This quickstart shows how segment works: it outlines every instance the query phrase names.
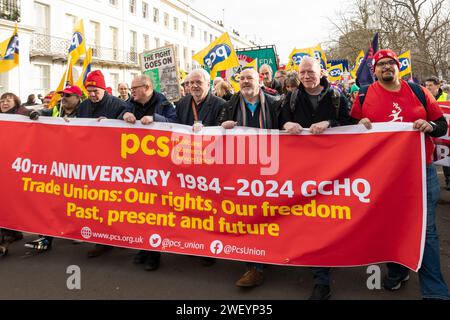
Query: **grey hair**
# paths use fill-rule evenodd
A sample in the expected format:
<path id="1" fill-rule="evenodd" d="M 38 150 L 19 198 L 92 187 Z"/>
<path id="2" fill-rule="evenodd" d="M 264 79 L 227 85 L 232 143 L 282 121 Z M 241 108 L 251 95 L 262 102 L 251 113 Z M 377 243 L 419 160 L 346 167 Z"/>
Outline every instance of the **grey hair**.
<path id="1" fill-rule="evenodd" d="M 270 74 L 273 74 L 273 71 L 271 66 L 267 64 L 262 64 L 264 65 L 261 65 L 259 69 L 261 73 L 261 69 L 264 67 L 267 67 L 269 70 Z"/>
<path id="2" fill-rule="evenodd" d="M 190 72 L 188 76 L 196 75 L 197 74 L 201 76 L 209 86 L 211 80 L 210 79 L 210 74 L 205 70 L 201 68 L 197 69 L 196 69 Z"/>
<path id="3" fill-rule="evenodd" d="M 153 89 L 154 85 L 153 81 L 150 77 L 146 75 L 137 75 L 139 76 L 135 76 L 133 80 L 138 80 L 145 84 L 146 85 L 150 85 Z"/>
<path id="4" fill-rule="evenodd" d="M 317 59 L 310 56 L 306 56 L 304 57 L 303 57 L 299 65 L 299 69 L 302 64 L 310 63 L 315 64 L 320 67 L 318 68 L 321 69 L 321 65 L 319 61 L 318 59 L 317 61 Z"/>

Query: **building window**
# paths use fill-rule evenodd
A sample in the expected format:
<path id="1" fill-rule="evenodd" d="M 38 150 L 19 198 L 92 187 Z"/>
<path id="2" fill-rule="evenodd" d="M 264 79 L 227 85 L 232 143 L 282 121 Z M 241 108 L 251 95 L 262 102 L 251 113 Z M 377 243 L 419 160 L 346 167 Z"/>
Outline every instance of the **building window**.
<path id="1" fill-rule="evenodd" d="M 195 28 L 192 24 L 191 26 L 191 38 L 194 38 L 195 36 Z"/>
<path id="2" fill-rule="evenodd" d="M 3 19 L 11 21 L 16 21 L 20 22 L 20 0 L 4 0 L 0 1 L 0 19 Z"/>
<path id="3" fill-rule="evenodd" d="M 155 48 L 159 48 L 160 46 L 160 39 L 159 38 L 155 38 Z"/>
<path id="4" fill-rule="evenodd" d="M 118 29 L 115 27 L 110 27 L 111 38 L 110 39 L 110 46 L 112 49 L 112 60 L 117 60 L 118 58 L 118 46 L 119 48 L 118 41 Z"/>
<path id="5" fill-rule="evenodd" d="M 159 23 L 159 9 L 155 8 L 153 8 L 153 19 L 154 23 Z"/>
<path id="6" fill-rule="evenodd" d="M 168 13 L 164 13 L 164 26 L 167 28 L 169 28 L 169 15 Z"/>
<path id="7" fill-rule="evenodd" d="M 178 18 L 174 17 L 173 22 L 174 30 L 177 31 L 178 31 L 179 28 L 178 23 Z"/>
<path id="8" fill-rule="evenodd" d="M 33 92 L 38 94 L 40 93 L 44 95 L 45 96 L 50 90 L 50 66 L 48 65 L 36 64 L 34 65 L 34 69 L 33 76 L 34 74 L 33 88 Z"/>
<path id="9" fill-rule="evenodd" d="M 174 46 L 175 56 L 177 59 L 178 61 L 179 59 L 179 45 L 175 44 Z"/>
<path id="10" fill-rule="evenodd" d="M 137 61 L 137 32 L 135 31 L 130 30 L 130 61 L 136 63 Z"/>
<path id="11" fill-rule="evenodd" d="M 207 42 L 208 41 L 207 32 L 208 31 L 204 31 L 204 42 Z"/>
<path id="12" fill-rule="evenodd" d="M 188 34 L 187 31 L 188 33 L 187 28 L 187 22 L 183 21 L 183 34 L 186 35 Z"/>
<path id="13" fill-rule="evenodd" d="M 131 14 L 135 14 L 136 12 L 136 0 L 129 0 L 129 10 Z"/>
<path id="14" fill-rule="evenodd" d="M 66 21 L 65 25 L 66 29 L 66 36 L 67 38 L 72 39 L 72 38 L 74 27 L 77 21 L 77 17 L 70 14 L 66 14 Z"/>
<path id="15" fill-rule="evenodd" d="M 183 53 L 183 57 L 186 62 L 188 58 L 188 48 L 186 47 L 184 47 Z"/>
<path id="16" fill-rule="evenodd" d="M 113 6 L 117 7 L 118 4 L 118 0 L 109 0 L 109 4 Z"/>
<path id="17" fill-rule="evenodd" d="M 35 2 L 34 5 L 35 23 L 36 29 L 36 33 L 40 34 L 49 35 L 50 33 L 50 6 Z"/>
<path id="18" fill-rule="evenodd" d="M 101 40 L 100 42 L 101 37 L 100 30 L 100 25 L 98 22 L 90 21 L 90 30 L 88 34 L 90 35 L 92 49 L 93 49 L 93 56 L 96 57 L 100 57 L 100 46 Z"/>
<path id="19" fill-rule="evenodd" d="M 112 83 L 113 95 L 117 96 L 118 94 L 119 75 L 118 73 L 110 73 L 110 78 Z"/>
<path id="20" fill-rule="evenodd" d="M 143 2 L 142 5 L 142 15 L 144 19 L 148 19 L 149 16 L 148 11 L 148 4 L 145 2 Z"/>
<path id="21" fill-rule="evenodd" d="M 143 35 L 144 45 L 144 50 L 149 50 L 150 48 L 149 40 L 149 36 L 145 34 Z"/>
<path id="22" fill-rule="evenodd" d="M 213 36 L 214 35 L 210 34 L 210 43 L 214 42 L 213 41 Z"/>

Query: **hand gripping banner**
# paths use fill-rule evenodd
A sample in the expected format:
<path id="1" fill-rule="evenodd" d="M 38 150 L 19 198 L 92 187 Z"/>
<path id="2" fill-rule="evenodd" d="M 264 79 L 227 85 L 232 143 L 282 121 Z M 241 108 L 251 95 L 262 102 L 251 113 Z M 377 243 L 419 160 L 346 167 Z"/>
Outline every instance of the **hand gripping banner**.
<path id="1" fill-rule="evenodd" d="M 369 131 L 360 126 L 334 128 L 321 135 L 312 135 L 307 132 L 297 135 L 282 134 L 277 131 L 242 128 L 225 131 L 220 127 L 205 128 L 199 133 L 193 133 L 191 127 L 157 122 L 149 126 L 133 125 L 117 120 L 71 119 L 69 123 L 60 118 L 41 118 L 36 123 L 22 116 L 0 115 L 0 194 L 2 205 L 0 227 L 34 233 L 123 247 L 273 264 L 303 266 L 356 266 L 393 261 L 417 271 L 420 266 L 423 249 L 426 212 L 424 137 L 407 123 L 377 124 Z"/>

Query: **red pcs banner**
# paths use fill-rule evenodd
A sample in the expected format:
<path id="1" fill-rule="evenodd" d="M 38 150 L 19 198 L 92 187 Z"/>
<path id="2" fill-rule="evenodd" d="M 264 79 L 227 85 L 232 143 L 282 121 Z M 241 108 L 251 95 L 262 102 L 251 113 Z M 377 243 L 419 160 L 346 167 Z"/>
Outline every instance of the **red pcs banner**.
<path id="1" fill-rule="evenodd" d="M 448 130 L 446 134 L 439 138 L 435 138 L 434 141 L 436 145 L 434 156 L 435 164 L 445 166 L 450 166 L 450 102 L 439 102 L 441 108 L 447 121 L 448 126 Z"/>
<path id="2" fill-rule="evenodd" d="M 277 130 L 271 132 L 243 127 L 225 132 L 220 127 L 206 128 L 194 134 L 191 127 L 172 124 L 155 123 L 149 126 L 130 125 L 118 120 L 104 120 L 99 124 L 96 120 L 74 119 L 67 123 L 61 118 L 40 118 L 38 123 L 21 116 L 0 115 L 0 195 L 2 204 L 1 227 L 39 234 L 123 247 L 273 264 L 303 266 L 356 266 L 393 261 L 417 271 L 421 263 L 425 234 L 426 202 L 424 142 L 423 135 L 412 129 L 412 123 L 376 124 L 370 132 L 358 125 L 329 129 L 326 134 L 312 135 L 307 132 L 297 135 L 280 134 Z"/>

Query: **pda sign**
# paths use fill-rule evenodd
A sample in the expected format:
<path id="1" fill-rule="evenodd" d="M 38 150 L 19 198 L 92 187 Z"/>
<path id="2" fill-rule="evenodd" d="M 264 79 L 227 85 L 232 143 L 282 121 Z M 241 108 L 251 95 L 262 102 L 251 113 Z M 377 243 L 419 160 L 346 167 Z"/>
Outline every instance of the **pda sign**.
<path id="1" fill-rule="evenodd" d="M 217 64 L 227 59 L 230 55 L 232 51 L 230 47 L 225 44 L 221 44 L 216 46 L 205 56 L 204 61 L 205 65 L 207 65 L 210 70 L 212 70 L 216 64 Z"/>
<path id="2" fill-rule="evenodd" d="M 410 62 L 408 58 L 401 58 L 399 59 L 400 63 L 400 67 L 401 65 L 400 71 L 404 71 L 405 70 L 410 66 Z"/>

